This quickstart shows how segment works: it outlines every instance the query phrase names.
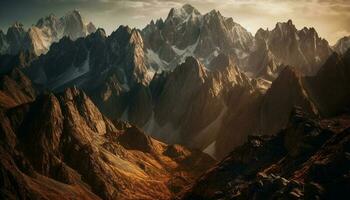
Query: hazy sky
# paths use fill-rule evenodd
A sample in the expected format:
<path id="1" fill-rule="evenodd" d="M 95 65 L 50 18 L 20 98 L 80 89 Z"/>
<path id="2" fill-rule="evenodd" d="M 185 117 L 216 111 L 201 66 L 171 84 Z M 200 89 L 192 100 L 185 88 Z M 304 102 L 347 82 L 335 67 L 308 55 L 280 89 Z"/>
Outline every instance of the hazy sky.
<path id="1" fill-rule="evenodd" d="M 291 18 L 299 29 L 305 26 L 310 27 L 315 27 L 321 37 L 325 38 L 332 44 L 341 37 L 346 35 L 350 35 L 350 0 L 186 0 L 80 0 L 0 0 L 0 28 L 4 30 L 15 21 L 19 21 L 28 26 L 35 23 L 41 17 L 53 13 L 58 16 L 76 8 L 80 11 L 87 21 L 91 21 L 97 26 L 105 29 L 109 33 L 122 24 L 134 27 L 143 28 L 152 19 L 165 18 L 172 7 L 179 7 L 185 3 L 189 3 L 198 8 L 200 12 L 205 13 L 213 9 L 219 10 L 224 16 L 231 17 L 254 34 L 259 27 L 272 29 L 278 21 L 286 21 Z"/>

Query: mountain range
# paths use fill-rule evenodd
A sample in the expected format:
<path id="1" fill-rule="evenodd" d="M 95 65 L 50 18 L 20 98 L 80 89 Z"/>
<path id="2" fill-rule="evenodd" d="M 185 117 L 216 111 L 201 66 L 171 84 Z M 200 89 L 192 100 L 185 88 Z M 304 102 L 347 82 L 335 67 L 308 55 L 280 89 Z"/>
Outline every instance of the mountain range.
<path id="1" fill-rule="evenodd" d="M 95 26 L 91 23 L 85 23 L 79 11 L 75 10 L 67 13 L 64 17 L 59 18 L 52 14 L 46 17 L 39 19 L 37 23 L 26 30 L 22 24 L 18 22 L 14 23 L 11 27 L 9 27 L 6 34 L 0 30 L 0 54 L 9 54 L 13 55 L 17 54 L 22 51 L 29 51 L 37 55 L 44 54 L 48 52 L 51 44 L 58 41 L 62 38 L 66 36 L 73 40 L 75 40 L 81 37 L 84 37 L 96 30 Z"/>
<path id="2" fill-rule="evenodd" d="M 167 199 L 173 198 L 190 199 L 251 199 L 255 195 L 262 199 L 268 195 L 282 195 L 281 190 L 286 191 L 287 198 L 292 189 L 300 198 L 305 195 L 327 197 L 335 193 L 334 186 L 313 178 L 307 179 L 310 173 L 322 173 L 310 170 L 313 166 L 310 162 L 329 158 L 330 165 L 338 162 L 332 153 L 326 153 L 335 148 L 347 155 L 348 149 L 348 118 L 350 110 L 350 45 L 348 37 L 341 38 L 332 48 L 313 28 L 297 29 L 291 20 L 277 23 L 273 30 L 259 29 L 254 36 L 231 18 L 224 17 L 216 10 L 203 14 L 188 3 L 180 8 L 172 8 L 166 18 L 152 21 L 141 30 L 122 25 L 109 35 L 101 28 L 96 29 L 92 23 L 86 24 L 76 9 L 60 19 L 52 15 L 41 19 L 27 31 L 18 23 L 10 27 L 6 35 L 0 32 L 0 78 L 1 150 L 1 193 L 3 198 L 56 199 L 59 195 L 69 199 Z M 321 195 L 302 190 L 314 181 L 326 192 Z M 264 181 L 277 182 L 281 180 L 285 182 L 277 189 L 269 190 Z M 344 175 L 348 169 L 348 163 L 341 174 L 334 174 L 331 167 L 332 179 Z M 255 184 L 264 183 L 259 192 L 255 192 Z M 299 184 L 289 188 L 292 180 L 297 179 Z M 223 160 L 215 165 L 214 159 Z M 347 157 L 340 162 L 348 162 Z"/>

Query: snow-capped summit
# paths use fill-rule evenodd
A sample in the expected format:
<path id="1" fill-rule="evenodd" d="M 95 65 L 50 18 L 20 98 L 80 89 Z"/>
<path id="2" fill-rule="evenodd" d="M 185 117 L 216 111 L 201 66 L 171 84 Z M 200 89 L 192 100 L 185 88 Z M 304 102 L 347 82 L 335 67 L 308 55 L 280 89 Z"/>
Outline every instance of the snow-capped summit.
<path id="1" fill-rule="evenodd" d="M 208 65 L 212 59 L 220 53 L 225 53 L 229 55 L 234 55 L 239 65 L 239 60 L 244 60 L 247 56 L 253 44 L 253 36 L 245 29 L 237 23 L 234 22 L 232 18 L 224 18 L 221 13 L 215 10 L 205 14 L 201 14 L 198 10 L 189 4 L 186 4 L 180 8 L 172 8 L 168 16 L 165 21 L 159 20 L 154 24 L 154 20 L 141 31 L 144 39 L 146 48 L 152 65 L 161 67 L 157 68 L 165 68 L 172 69 L 180 63 L 184 62 L 187 56 L 192 56 L 198 59 L 206 65 Z"/>
<path id="2" fill-rule="evenodd" d="M 190 4 L 186 4 L 179 8 L 172 8 L 169 13 L 167 18 L 166 21 L 174 20 L 183 21 L 187 20 L 190 16 L 200 16 L 201 14 L 198 10 L 191 5 Z"/>

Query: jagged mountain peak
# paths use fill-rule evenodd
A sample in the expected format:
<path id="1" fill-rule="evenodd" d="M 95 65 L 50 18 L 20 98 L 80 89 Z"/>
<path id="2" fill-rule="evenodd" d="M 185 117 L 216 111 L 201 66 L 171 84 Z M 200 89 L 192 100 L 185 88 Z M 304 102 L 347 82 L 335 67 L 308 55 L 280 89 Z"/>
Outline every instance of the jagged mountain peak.
<path id="1" fill-rule="evenodd" d="M 83 97 L 85 94 L 85 93 L 77 88 L 78 87 L 75 86 L 65 89 L 63 93 L 62 92 L 62 97 L 67 100 L 70 101 L 74 100 L 77 97 L 82 95 Z"/>
<path id="2" fill-rule="evenodd" d="M 202 15 L 195 9 L 191 6 L 185 6 L 181 8 L 172 9 L 164 23 L 161 21 L 155 24 L 153 21 L 142 30 L 143 37 L 147 51 L 147 56 L 152 65 L 157 65 L 162 69 L 166 68 L 173 69 L 180 63 L 185 61 L 186 57 L 192 56 L 198 59 L 207 66 L 212 59 L 220 53 L 225 53 L 230 55 L 234 54 L 234 57 L 241 59 L 246 58 L 253 44 L 253 36 L 245 29 L 231 18 L 223 17 L 219 11 L 215 10 Z"/>
<path id="3" fill-rule="evenodd" d="M 17 22 L 12 26 L 8 30 L 6 34 L 6 39 L 0 42 L 0 52 L 6 54 L 14 55 L 21 51 L 30 51 L 38 55 L 45 54 L 50 48 L 51 44 L 59 41 L 62 37 L 67 36 L 74 40 L 79 38 L 84 37 L 96 31 L 96 27 L 91 23 L 85 23 L 79 11 L 73 10 L 74 11 L 67 12 L 64 16 L 59 18 L 52 14 L 45 17 L 39 19 L 35 25 L 30 26 L 28 30 L 24 30 L 24 26 Z"/>
<path id="4" fill-rule="evenodd" d="M 114 40 L 121 41 L 124 43 L 129 41 L 132 29 L 128 26 L 121 25 L 116 29 L 118 30 L 113 31 L 109 37 L 110 40 Z"/>
<path id="5" fill-rule="evenodd" d="M 209 12 L 205 14 L 204 13 L 203 19 L 204 17 L 204 22 L 208 22 L 207 23 L 211 21 L 219 21 L 221 23 L 225 23 L 225 21 L 228 21 L 226 20 L 230 18 L 226 18 L 221 15 L 220 11 L 218 11 L 214 9 Z M 232 21 L 233 23 L 233 18 Z"/>
<path id="6" fill-rule="evenodd" d="M 130 40 L 132 43 L 135 42 L 143 42 L 143 40 L 139 30 L 135 29 L 132 29 L 131 33 L 130 33 L 131 35 Z"/>
<path id="7" fill-rule="evenodd" d="M 189 16 L 194 15 L 201 15 L 201 13 L 195 8 L 191 5 L 190 4 L 186 4 L 179 8 L 172 8 L 169 13 L 166 21 L 168 21 L 172 19 L 180 20 L 184 20 L 188 18 Z"/>
<path id="8" fill-rule="evenodd" d="M 282 34 L 287 33 L 296 33 L 297 31 L 297 29 L 293 23 L 292 20 L 288 20 L 287 22 L 278 22 L 273 30 L 274 31 L 280 31 Z"/>
<path id="9" fill-rule="evenodd" d="M 73 9 L 75 10 L 69 11 L 65 14 L 65 17 L 69 17 L 82 18 L 82 16 L 79 10 L 77 9 Z"/>
<path id="10" fill-rule="evenodd" d="M 319 111 L 310 97 L 306 90 L 304 81 L 296 68 L 288 66 L 284 66 L 284 69 L 280 73 L 276 80 L 273 81 L 270 88 L 267 91 L 262 104 L 261 117 L 261 131 L 264 133 L 273 134 L 277 133 L 280 129 L 286 125 L 288 121 L 290 112 L 291 112 L 294 106 L 299 106 L 312 115 L 317 116 Z"/>
<path id="11" fill-rule="evenodd" d="M 132 30 L 128 25 L 120 25 L 116 30 L 112 32 L 111 36 L 114 35 L 126 34 L 130 34 Z"/>
<path id="12" fill-rule="evenodd" d="M 222 16 L 220 12 L 221 11 L 219 11 L 215 9 L 212 10 L 206 14 L 209 16 Z"/>
<path id="13" fill-rule="evenodd" d="M 334 46 L 333 47 L 334 51 L 338 52 L 338 53 L 342 54 L 346 53 L 347 50 L 350 49 L 350 36 L 346 36 L 338 40 Z"/>
<path id="14" fill-rule="evenodd" d="M 58 19 L 55 15 L 51 13 L 51 14 L 45 17 L 41 18 L 37 21 L 36 26 L 41 28 L 47 26 L 51 26 L 55 24 L 53 23 L 57 23 Z"/>
<path id="15" fill-rule="evenodd" d="M 197 14 L 201 14 L 200 13 L 196 8 L 189 4 L 184 4 L 182 7 L 183 11 L 184 10 L 189 14 L 193 13 L 193 12 Z"/>
<path id="16" fill-rule="evenodd" d="M 95 32 L 90 35 L 95 36 L 102 38 L 106 38 L 107 36 L 105 30 L 102 28 L 98 28 Z"/>
<path id="17" fill-rule="evenodd" d="M 23 33 L 25 32 L 24 27 L 25 26 L 21 23 L 17 21 L 18 22 L 16 22 L 9 27 L 7 31 L 7 35 L 8 35 L 18 32 L 23 32 Z"/>
<path id="18" fill-rule="evenodd" d="M 75 10 L 67 12 L 62 18 L 63 20 L 64 18 L 65 23 L 75 23 L 75 25 L 79 25 L 84 24 L 82 15 L 81 15 L 80 11 L 79 11 L 75 9 Z"/>
<path id="19" fill-rule="evenodd" d="M 255 43 L 256 47 L 254 51 L 250 56 L 248 63 L 248 68 L 252 68 L 254 73 L 267 77 L 268 79 L 275 78 L 281 70 L 278 66 L 289 65 L 297 68 L 306 75 L 312 75 L 316 74 L 320 67 L 332 52 L 327 41 L 319 37 L 317 31 L 313 28 L 305 28 L 298 30 L 290 19 L 286 22 L 278 22 L 272 31 L 260 29 L 258 30 L 255 36 Z"/>
<path id="20" fill-rule="evenodd" d="M 187 57 L 183 63 L 179 65 L 174 69 L 173 73 L 170 74 L 168 79 L 167 81 L 170 85 L 175 83 L 174 82 L 182 83 L 180 84 L 184 86 L 185 87 L 193 87 L 193 85 L 198 86 L 196 85 L 204 83 L 207 76 L 207 73 L 205 67 L 200 61 L 195 58 L 191 56 Z"/>
<path id="21" fill-rule="evenodd" d="M 87 33 L 90 34 L 96 31 L 97 29 L 95 25 L 91 22 L 90 22 L 86 25 Z"/>
<path id="22" fill-rule="evenodd" d="M 255 38 L 261 39 L 266 38 L 268 37 L 269 31 L 268 29 L 259 28 L 256 33 L 255 36 Z"/>
<path id="23" fill-rule="evenodd" d="M 15 22 L 11 25 L 11 28 L 22 29 L 23 29 L 24 26 L 21 22 L 17 21 Z"/>
<path id="24" fill-rule="evenodd" d="M 128 26 L 122 25 L 120 26 L 119 26 L 117 30 L 113 32 L 112 33 L 109 38 L 113 40 L 116 40 L 123 44 L 127 42 L 131 44 L 143 46 L 143 40 L 139 30 L 135 28 L 131 28 Z"/>
<path id="25" fill-rule="evenodd" d="M 310 32 L 314 34 L 318 34 L 315 28 L 313 27 L 302 27 L 304 28 L 299 31 L 306 32 Z"/>
<path id="26" fill-rule="evenodd" d="M 290 19 L 285 22 L 277 22 L 276 27 L 281 26 L 291 26 L 289 27 L 295 26 L 292 20 Z"/>

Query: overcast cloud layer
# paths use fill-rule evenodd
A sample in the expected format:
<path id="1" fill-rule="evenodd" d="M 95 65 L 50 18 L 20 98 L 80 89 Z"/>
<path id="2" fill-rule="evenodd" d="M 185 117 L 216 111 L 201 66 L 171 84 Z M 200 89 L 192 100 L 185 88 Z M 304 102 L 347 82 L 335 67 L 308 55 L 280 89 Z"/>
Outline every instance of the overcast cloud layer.
<path id="1" fill-rule="evenodd" d="M 152 19 L 165 18 L 172 7 L 181 7 L 184 3 L 189 3 L 198 8 L 200 12 L 205 13 L 213 9 L 219 10 L 224 16 L 231 17 L 247 29 L 254 34 L 259 27 L 272 29 L 278 21 L 286 21 L 291 18 L 298 28 L 306 27 L 315 27 L 321 37 L 326 38 L 332 45 L 338 39 L 346 35 L 350 35 L 350 0 L 186 0 L 84 0 L 0 0 L 0 28 L 5 29 L 15 21 L 19 21 L 28 26 L 35 23 L 41 17 L 53 13 L 58 16 L 76 8 L 80 11 L 87 21 L 92 21 L 97 26 L 105 29 L 109 33 L 116 29 L 121 24 L 128 25 L 132 27 L 142 28 Z"/>

